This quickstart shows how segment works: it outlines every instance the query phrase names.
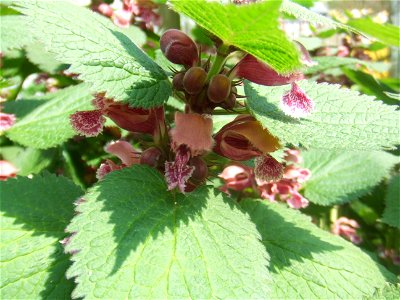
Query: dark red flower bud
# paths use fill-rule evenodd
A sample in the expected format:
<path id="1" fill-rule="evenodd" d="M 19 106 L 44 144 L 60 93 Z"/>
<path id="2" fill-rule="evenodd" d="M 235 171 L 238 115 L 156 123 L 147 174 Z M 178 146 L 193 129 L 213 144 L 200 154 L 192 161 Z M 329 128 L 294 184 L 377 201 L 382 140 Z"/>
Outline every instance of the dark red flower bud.
<path id="1" fill-rule="evenodd" d="M 183 80 L 185 74 L 181 72 L 179 73 L 178 73 L 173 77 L 172 84 L 175 90 L 180 91 L 184 91 Z"/>
<path id="2" fill-rule="evenodd" d="M 285 75 L 281 75 L 267 65 L 263 62 L 258 60 L 253 56 L 248 54 L 240 61 L 235 70 L 236 76 L 244 78 L 250 81 L 261 85 L 272 86 L 276 86 L 288 84 L 293 82 L 305 78 L 301 72 L 295 72 L 291 74 Z"/>
<path id="3" fill-rule="evenodd" d="M 187 66 L 193 66 L 194 63 L 198 61 L 198 50 L 196 45 L 192 39 L 180 30 L 174 29 L 170 29 L 165 32 L 161 37 L 160 42 L 160 47 L 163 53 L 168 60 L 176 64 L 179 64 Z"/>
<path id="4" fill-rule="evenodd" d="M 207 90 L 207 93 L 209 100 L 215 103 L 220 103 L 226 100 L 228 97 L 231 91 L 231 80 L 226 76 L 222 74 L 218 74 L 211 78 L 211 80 L 209 86 Z"/>
<path id="5" fill-rule="evenodd" d="M 221 103 L 221 105 L 220 106 L 225 109 L 230 110 L 234 108 L 236 103 L 236 95 L 232 93 L 228 97 L 225 102 Z"/>
<path id="6" fill-rule="evenodd" d="M 149 166 L 152 167 L 156 167 L 159 165 L 159 161 L 162 154 L 161 150 L 159 148 L 155 147 L 151 147 L 147 149 L 141 154 L 140 163 L 140 164 L 144 164 Z"/>
<path id="7" fill-rule="evenodd" d="M 199 67 L 193 67 L 188 70 L 184 76 L 183 81 L 183 85 L 185 90 L 190 94 L 197 94 L 203 89 L 207 76 L 207 74 L 203 68 Z"/>
<path id="8" fill-rule="evenodd" d="M 195 168 L 190 179 L 191 181 L 192 179 L 195 183 L 199 183 L 203 181 L 208 175 L 208 168 L 206 162 L 201 158 L 197 156 L 198 157 L 195 157 L 191 158 L 190 163 L 191 166 L 195 167 Z"/>

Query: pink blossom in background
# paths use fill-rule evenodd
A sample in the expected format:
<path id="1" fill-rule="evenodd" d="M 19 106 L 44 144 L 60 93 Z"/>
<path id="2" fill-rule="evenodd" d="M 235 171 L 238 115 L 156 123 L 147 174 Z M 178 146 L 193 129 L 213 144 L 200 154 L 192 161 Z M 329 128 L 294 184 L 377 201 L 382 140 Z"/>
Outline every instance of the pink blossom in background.
<path id="1" fill-rule="evenodd" d="M 218 176 L 223 179 L 225 183 L 221 188 L 221 190 L 227 193 L 229 188 L 236 191 L 241 191 L 247 188 L 252 188 L 256 186 L 256 182 L 254 173 L 253 169 L 247 166 L 239 164 L 234 164 L 225 168 L 221 174 Z"/>
<path id="2" fill-rule="evenodd" d="M 360 227 L 356 220 L 345 218 L 347 217 L 339 217 L 334 223 L 332 229 L 332 233 L 339 235 L 351 241 L 352 243 L 356 244 L 360 244 L 362 241 L 361 237 L 357 235 L 357 229 Z"/>
<path id="3" fill-rule="evenodd" d="M 9 162 L 4 160 L 0 160 L 0 180 L 4 181 L 8 179 L 9 178 L 16 177 L 18 169 L 17 171 L 17 169 L 14 165 Z"/>
<path id="4" fill-rule="evenodd" d="M 13 126 L 15 124 L 16 118 L 14 114 L 9 114 L 0 112 L 0 132 L 3 131 L 7 130 Z"/>

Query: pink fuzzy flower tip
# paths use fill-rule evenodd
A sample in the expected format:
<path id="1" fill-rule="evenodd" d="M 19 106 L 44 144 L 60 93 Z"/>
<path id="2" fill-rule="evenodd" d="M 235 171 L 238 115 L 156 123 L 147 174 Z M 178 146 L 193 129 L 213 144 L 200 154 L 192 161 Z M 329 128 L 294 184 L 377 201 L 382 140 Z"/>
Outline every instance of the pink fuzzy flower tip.
<path id="1" fill-rule="evenodd" d="M 3 160 L 0 160 L 0 180 L 4 181 L 8 179 L 9 178 L 15 177 L 17 173 L 17 171 L 16 167 L 7 161 Z"/>
<path id="2" fill-rule="evenodd" d="M 234 164 L 234 165 L 227 166 L 219 176 L 219 177 L 223 179 L 225 183 L 225 185 L 221 187 L 221 191 L 228 192 L 228 188 L 236 191 L 241 191 L 247 188 L 251 188 L 251 187 L 255 186 L 255 177 L 252 168 L 239 164 Z"/>
<path id="3" fill-rule="evenodd" d="M 98 134 L 102 132 L 103 126 L 105 122 L 105 119 L 102 114 L 101 110 L 95 110 L 91 111 L 79 111 L 75 113 L 70 116 L 70 122 L 74 130 L 80 134 L 89 137 L 97 136 Z"/>
<path id="4" fill-rule="evenodd" d="M 4 131 L 12 127 L 14 124 L 16 120 L 16 118 L 14 114 L 1 113 L 0 111 L 0 131 Z"/>
<path id="5" fill-rule="evenodd" d="M 314 107 L 314 103 L 294 81 L 291 85 L 291 90 L 282 97 L 281 107 L 285 114 L 290 116 L 294 118 L 299 118 L 307 116 L 313 111 Z"/>
<path id="6" fill-rule="evenodd" d="M 283 174 L 283 165 L 276 160 L 276 159 L 269 155 L 264 155 L 257 157 L 255 160 L 255 167 L 254 171 L 257 179 L 260 181 L 268 182 L 269 181 L 277 181 L 282 178 Z"/>
<path id="7" fill-rule="evenodd" d="M 195 167 L 189 165 L 190 155 L 190 150 L 186 146 L 182 145 L 176 151 L 176 156 L 174 162 L 165 162 L 165 176 L 168 186 L 168 190 L 173 190 L 171 189 L 177 188 L 183 193 L 185 192 L 186 184 L 189 179 L 192 175 L 195 169 Z"/>

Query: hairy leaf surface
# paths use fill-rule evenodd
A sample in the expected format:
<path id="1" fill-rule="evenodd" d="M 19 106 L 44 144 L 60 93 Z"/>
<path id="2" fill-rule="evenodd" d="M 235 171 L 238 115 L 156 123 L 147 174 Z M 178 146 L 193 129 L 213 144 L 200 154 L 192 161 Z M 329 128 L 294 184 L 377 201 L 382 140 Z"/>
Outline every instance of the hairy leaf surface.
<path id="1" fill-rule="evenodd" d="M 390 170 L 399 160 L 396 156 L 382 151 L 332 151 L 310 150 L 302 153 L 304 160 L 304 167 L 311 169 L 311 177 L 304 185 L 306 198 L 315 203 L 322 205 L 328 205 L 342 203 L 354 200 L 366 194 L 386 176 L 388 175 Z"/>
<path id="2" fill-rule="evenodd" d="M 384 212 L 382 221 L 394 227 L 400 228 L 400 176 L 398 175 L 392 178 L 389 184 L 385 199 L 386 207 Z"/>
<path id="3" fill-rule="evenodd" d="M 76 232 L 67 248 L 69 251 L 80 250 L 72 258 L 74 262 L 67 275 L 75 278 L 78 285 L 74 293 L 75 297 L 118 299 L 160 299 L 177 298 L 206 299 L 217 298 L 244 299 L 261 298 L 268 293 L 269 281 L 267 270 L 268 260 L 254 225 L 244 213 L 230 200 L 210 187 L 202 187 L 191 193 L 185 195 L 168 192 L 164 178 L 156 171 L 147 167 L 136 165 L 136 166 L 111 173 L 84 196 L 84 202 L 77 207 L 79 213 L 68 228 L 69 232 Z"/>
<path id="4" fill-rule="evenodd" d="M 280 204 L 264 201 L 246 200 L 242 202 L 242 206 L 250 215 L 261 235 L 265 247 L 270 256 L 270 270 L 273 280 L 273 292 L 269 298 L 276 299 L 359 299 L 373 294 L 376 288 L 384 287 L 386 280 L 395 281 L 395 276 L 382 267 L 378 265 L 366 254 L 357 247 L 339 237 L 335 236 L 316 227 L 309 218 L 297 211 Z"/>
<path id="5" fill-rule="evenodd" d="M 107 19 L 89 10 L 64 1 L 56 1 L 22 0 L 16 2 L 18 9 L 26 15 L 32 34 L 45 44 L 49 51 L 57 54 L 56 58 L 61 62 L 71 65 L 69 72 L 80 74 L 81 79 L 90 83 L 93 92 L 106 92 L 107 97 L 120 101 L 127 102 L 133 106 L 145 108 L 162 105 L 168 98 L 171 93 L 171 88 L 167 77 L 163 70 L 125 35 L 123 30 L 117 27 Z"/>
<path id="6" fill-rule="evenodd" d="M 75 135 L 74 131 L 70 124 L 69 116 L 76 111 L 92 109 L 91 100 L 93 97 L 89 92 L 87 84 L 81 84 L 76 86 L 72 86 L 53 93 L 47 94 L 35 100 L 25 100 L 32 103 L 33 110 L 17 120 L 16 124 L 6 132 L 8 137 L 12 140 L 25 146 L 42 149 L 45 149 L 59 145 Z M 8 105 L 8 111 L 12 111 L 12 105 Z M 15 103 L 18 110 L 18 101 Z"/>
<path id="7" fill-rule="evenodd" d="M 287 116 L 280 108 L 281 97 L 290 90 L 290 86 L 267 87 L 254 84 L 245 83 L 245 92 L 248 99 L 247 103 L 251 111 L 255 116 L 271 133 L 279 138 L 284 143 L 289 143 L 297 146 L 302 145 L 306 147 L 326 149 L 373 150 L 384 148 L 390 148 L 399 143 L 400 129 L 400 112 L 393 106 L 388 106 L 370 96 L 362 95 L 355 91 L 340 88 L 340 86 L 326 83 L 319 84 L 311 81 L 304 80 L 297 83 L 303 90 L 315 103 L 315 110 L 308 116 L 299 120 Z"/>
<path id="8" fill-rule="evenodd" d="M 73 286 L 73 282 L 65 278 L 65 273 L 70 263 L 68 255 L 64 254 L 62 246 L 59 242 L 67 235 L 64 230 L 72 217 L 74 212 L 73 202 L 81 195 L 82 191 L 69 180 L 63 177 L 58 177 L 49 174 L 37 175 L 31 179 L 21 177 L 0 182 L 1 194 L 1 237 L 0 241 L 1 271 L 1 283 L 0 294 L 2 299 L 69 299 Z"/>

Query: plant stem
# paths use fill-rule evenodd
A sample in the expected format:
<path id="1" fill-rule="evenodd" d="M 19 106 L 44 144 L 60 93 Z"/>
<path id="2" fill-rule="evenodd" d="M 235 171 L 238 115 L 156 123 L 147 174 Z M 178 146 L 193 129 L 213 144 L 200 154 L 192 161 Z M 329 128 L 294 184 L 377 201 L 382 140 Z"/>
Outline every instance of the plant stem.
<path id="1" fill-rule="evenodd" d="M 79 176 L 71 156 L 67 149 L 66 149 L 64 145 L 62 148 L 62 155 L 64 159 L 65 163 L 65 165 L 69 174 L 70 175 L 73 182 L 78 185 L 84 189 L 85 189 L 85 185 L 81 180 Z"/>
<path id="2" fill-rule="evenodd" d="M 209 81 L 214 75 L 219 74 L 225 63 L 227 56 L 229 52 L 229 46 L 223 44 L 217 49 L 217 54 L 214 59 L 210 70 L 208 73 L 206 81 L 209 82 Z"/>

